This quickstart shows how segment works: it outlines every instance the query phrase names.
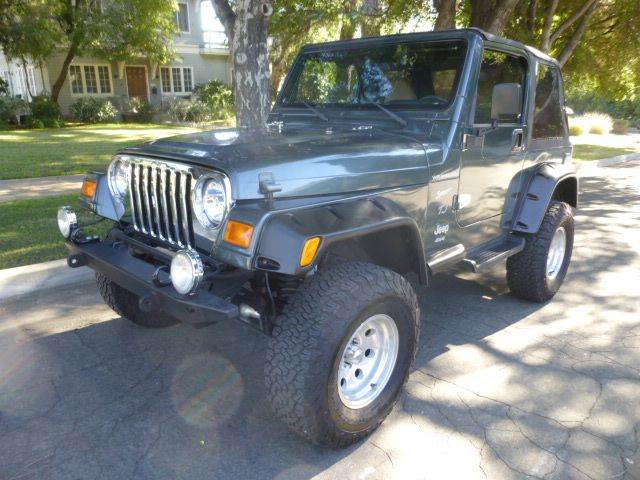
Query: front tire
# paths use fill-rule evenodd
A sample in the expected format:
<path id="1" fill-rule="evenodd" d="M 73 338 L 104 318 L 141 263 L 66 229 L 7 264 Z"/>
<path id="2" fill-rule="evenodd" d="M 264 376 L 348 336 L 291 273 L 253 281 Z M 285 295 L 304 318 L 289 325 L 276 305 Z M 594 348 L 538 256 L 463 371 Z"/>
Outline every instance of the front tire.
<path id="1" fill-rule="evenodd" d="M 116 284 L 100 273 L 96 272 L 95 276 L 99 292 L 107 305 L 118 314 L 136 324 L 148 328 L 160 328 L 170 326 L 179 322 L 166 314 L 159 313 L 143 312 L 138 305 L 139 298 L 138 296 Z"/>
<path id="2" fill-rule="evenodd" d="M 526 238 L 526 243 L 523 251 L 507 259 L 507 282 L 513 294 L 520 298 L 535 302 L 545 302 L 551 299 L 559 289 L 565 277 L 570 261 L 573 247 L 574 235 L 574 225 L 573 214 L 570 206 L 564 202 L 552 201 L 537 233 Z"/>
<path id="3" fill-rule="evenodd" d="M 274 329 L 267 354 L 265 374 L 268 397 L 275 412 L 293 431 L 314 443 L 334 447 L 344 447 L 366 436 L 376 429 L 392 409 L 409 374 L 417 349 L 419 334 L 419 309 L 416 296 L 411 286 L 402 276 L 376 265 L 350 262 L 328 266 L 304 282 L 286 306 Z"/>

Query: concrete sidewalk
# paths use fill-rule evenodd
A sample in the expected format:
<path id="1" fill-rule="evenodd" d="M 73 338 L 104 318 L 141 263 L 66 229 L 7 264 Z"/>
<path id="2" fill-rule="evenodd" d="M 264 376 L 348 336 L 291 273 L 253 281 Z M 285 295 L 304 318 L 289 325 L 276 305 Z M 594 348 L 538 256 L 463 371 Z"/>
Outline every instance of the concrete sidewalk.
<path id="1" fill-rule="evenodd" d="M 12 201 L 46 197 L 51 196 L 77 193 L 80 189 L 84 174 L 79 175 L 61 176 L 56 176 L 10 180 L 0 180 L 0 203 Z"/>

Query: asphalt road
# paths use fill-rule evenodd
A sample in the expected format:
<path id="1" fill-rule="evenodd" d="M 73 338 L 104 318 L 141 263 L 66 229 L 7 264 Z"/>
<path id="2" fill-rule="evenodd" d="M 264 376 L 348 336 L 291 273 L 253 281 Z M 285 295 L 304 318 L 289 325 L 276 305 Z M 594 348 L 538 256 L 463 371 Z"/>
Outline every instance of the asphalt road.
<path id="1" fill-rule="evenodd" d="M 13 300 L 0 306 L 0 479 L 227 479 L 349 478 L 358 479 L 465 478 L 640 478 L 640 189 L 640 163 L 602 169 L 603 176 L 584 178 L 573 263 L 563 288 L 553 301 L 542 306 L 517 300 L 506 292 L 502 267 L 480 278 L 466 273 L 438 276 L 430 290 L 419 289 L 423 312 L 422 346 L 405 394 L 383 426 L 366 441 L 341 451 L 313 447 L 291 435 L 273 416 L 265 402 L 262 371 L 266 338 L 236 322 L 197 330 L 181 325 L 161 330 L 145 330 L 122 320 L 102 304 L 92 283 Z"/>

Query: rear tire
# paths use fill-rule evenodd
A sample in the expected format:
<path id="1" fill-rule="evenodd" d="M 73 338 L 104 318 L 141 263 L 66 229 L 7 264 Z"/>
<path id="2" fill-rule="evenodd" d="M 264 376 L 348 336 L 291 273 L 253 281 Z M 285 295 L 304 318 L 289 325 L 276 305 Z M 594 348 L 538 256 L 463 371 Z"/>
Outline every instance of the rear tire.
<path id="1" fill-rule="evenodd" d="M 545 302 L 551 299 L 559 289 L 563 282 L 571 259 L 574 237 L 574 224 L 572 208 L 564 202 L 552 201 L 537 233 L 526 238 L 526 243 L 523 251 L 507 259 L 507 282 L 513 294 L 520 298 L 535 302 Z"/>
<path id="2" fill-rule="evenodd" d="M 400 275 L 370 263 L 347 263 L 329 265 L 304 282 L 285 307 L 274 328 L 267 354 L 265 369 L 267 395 L 277 416 L 297 434 L 317 444 L 334 447 L 343 447 L 355 442 L 373 432 L 391 411 L 407 379 L 417 350 L 419 334 L 419 309 L 416 296 L 410 284 Z M 346 377 L 353 382 L 348 393 Z"/>
<path id="3" fill-rule="evenodd" d="M 179 322 L 166 314 L 154 312 L 145 312 L 141 310 L 138 305 L 139 297 L 131 292 L 116 284 L 100 273 L 96 272 L 96 280 L 99 291 L 106 304 L 118 314 L 136 324 L 148 328 L 160 328 L 170 326 Z"/>

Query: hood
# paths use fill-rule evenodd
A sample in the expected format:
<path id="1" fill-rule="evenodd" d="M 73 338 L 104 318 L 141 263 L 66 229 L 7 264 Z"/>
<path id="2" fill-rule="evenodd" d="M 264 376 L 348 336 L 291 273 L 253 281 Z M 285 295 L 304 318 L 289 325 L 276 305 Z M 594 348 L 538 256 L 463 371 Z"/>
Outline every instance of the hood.
<path id="1" fill-rule="evenodd" d="M 213 168 L 225 172 L 230 178 L 234 200 L 265 198 L 259 188 L 260 174 L 270 174 L 281 190 L 276 197 L 287 197 L 335 194 L 382 188 L 390 188 L 425 183 L 429 180 L 427 161 L 424 145 L 409 136 L 374 127 L 328 127 L 316 128 L 306 126 L 302 128 L 280 127 L 267 132 L 242 129 L 223 129 L 171 137 L 126 150 L 131 153 L 174 159 Z M 435 153 L 433 148 L 429 148 L 430 155 Z"/>

